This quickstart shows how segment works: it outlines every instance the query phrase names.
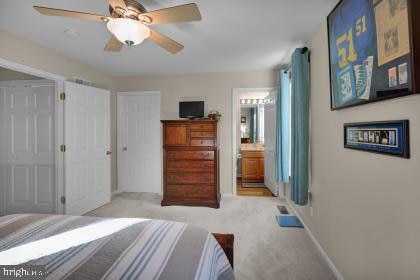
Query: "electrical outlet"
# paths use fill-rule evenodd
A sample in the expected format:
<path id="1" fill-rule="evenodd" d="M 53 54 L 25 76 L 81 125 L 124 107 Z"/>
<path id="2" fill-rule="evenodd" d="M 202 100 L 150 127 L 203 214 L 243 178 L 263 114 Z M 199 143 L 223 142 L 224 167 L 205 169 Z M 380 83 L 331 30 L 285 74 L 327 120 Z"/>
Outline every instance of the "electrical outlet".
<path id="1" fill-rule="evenodd" d="M 314 214 L 313 210 L 313 207 L 311 205 L 310 210 L 310 215 L 312 218 Z"/>

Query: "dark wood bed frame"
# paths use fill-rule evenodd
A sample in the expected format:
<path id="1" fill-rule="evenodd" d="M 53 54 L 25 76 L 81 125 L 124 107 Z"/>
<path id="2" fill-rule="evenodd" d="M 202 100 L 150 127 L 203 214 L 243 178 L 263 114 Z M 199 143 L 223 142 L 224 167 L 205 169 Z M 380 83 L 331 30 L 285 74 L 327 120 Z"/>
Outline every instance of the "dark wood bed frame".
<path id="1" fill-rule="evenodd" d="M 232 234 L 223 234 L 213 233 L 213 235 L 220 245 L 224 251 L 233 269 L 234 265 L 234 235 Z"/>

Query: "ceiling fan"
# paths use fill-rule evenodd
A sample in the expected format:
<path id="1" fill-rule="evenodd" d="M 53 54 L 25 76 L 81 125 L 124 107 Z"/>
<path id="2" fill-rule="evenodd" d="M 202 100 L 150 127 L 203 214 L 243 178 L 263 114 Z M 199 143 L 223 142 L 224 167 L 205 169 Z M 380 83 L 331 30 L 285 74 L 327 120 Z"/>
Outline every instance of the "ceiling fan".
<path id="1" fill-rule="evenodd" d="M 35 10 L 44 15 L 53 16 L 58 16 L 98 21 L 102 21 L 106 24 L 108 29 L 113 35 L 105 47 L 105 51 L 116 52 L 120 51 L 124 45 L 131 46 L 137 45 L 148 39 L 159 45 L 168 51 L 174 54 L 182 50 L 184 46 L 175 41 L 152 29 L 148 26 L 159 24 L 196 21 L 201 20 L 201 15 L 197 5 L 194 3 L 167 8 L 148 12 L 141 4 L 134 0 L 108 0 L 109 6 L 110 16 L 99 15 L 95 14 L 73 11 L 44 7 L 34 6 Z"/>

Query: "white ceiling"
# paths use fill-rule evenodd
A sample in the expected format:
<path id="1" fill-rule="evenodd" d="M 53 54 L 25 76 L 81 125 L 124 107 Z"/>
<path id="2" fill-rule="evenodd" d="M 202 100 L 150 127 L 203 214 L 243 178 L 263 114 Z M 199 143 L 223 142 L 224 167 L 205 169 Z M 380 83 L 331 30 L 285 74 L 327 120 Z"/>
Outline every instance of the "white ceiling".
<path id="1" fill-rule="evenodd" d="M 104 23 L 73 19 L 42 16 L 31 7 L 36 5 L 95 13 L 108 15 L 107 0 L 0 0 L 0 27 L 44 45 L 116 76 L 127 76 L 136 75 L 237 71 L 273 69 L 289 62 L 291 51 L 304 43 L 339 0 L 163 0 L 139 0 L 148 10 L 152 10 L 194 2 L 198 4 L 203 20 L 199 22 L 185 23 L 155 26 L 156 30 L 185 45 L 185 49 L 175 55 L 169 53 L 148 41 L 130 49 L 125 47 L 121 53 L 106 53 L 103 49 L 110 36 Z M 75 29 L 79 31 L 78 38 L 68 38 L 63 31 L 67 29 Z"/>

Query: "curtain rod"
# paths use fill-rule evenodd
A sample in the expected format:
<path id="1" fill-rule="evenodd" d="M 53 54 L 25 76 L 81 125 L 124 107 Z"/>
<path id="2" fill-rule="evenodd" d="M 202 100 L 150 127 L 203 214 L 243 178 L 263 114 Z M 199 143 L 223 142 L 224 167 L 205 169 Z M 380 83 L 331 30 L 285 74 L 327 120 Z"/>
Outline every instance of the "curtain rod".
<path id="1" fill-rule="evenodd" d="M 301 54 L 305 54 L 308 50 L 308 49 L 307 47 L 303 47 L 301 51 Z M 289 64 L 284 71 L 286 73 L 289 71 L 292 66 L 292 64 Z"/>

